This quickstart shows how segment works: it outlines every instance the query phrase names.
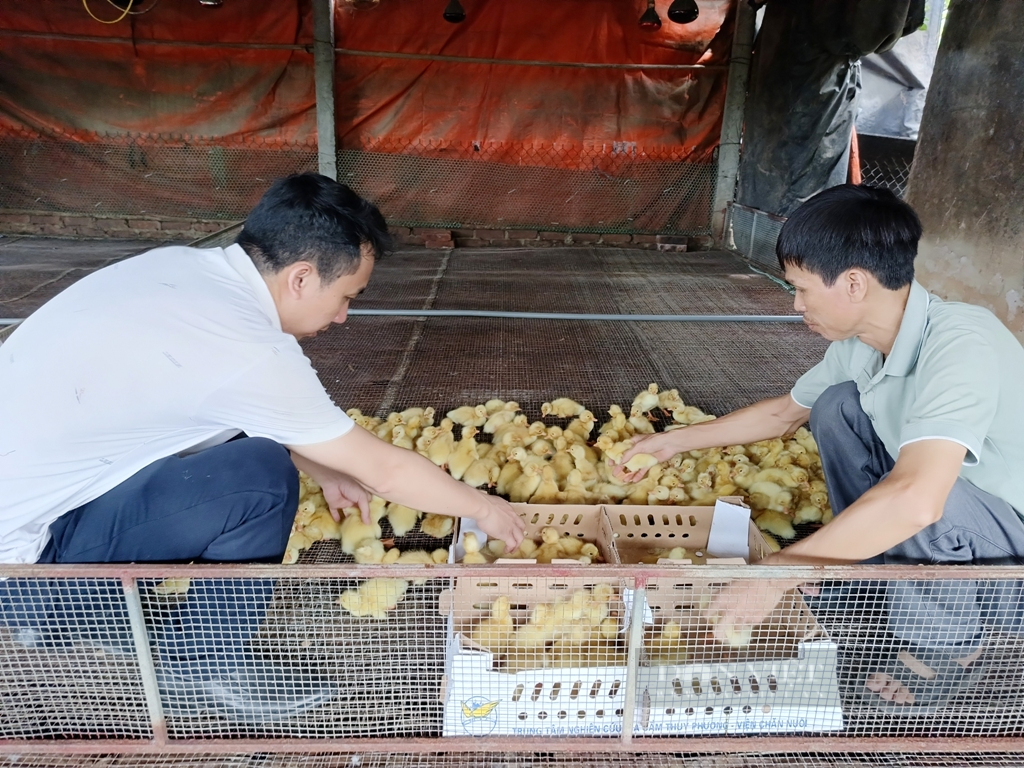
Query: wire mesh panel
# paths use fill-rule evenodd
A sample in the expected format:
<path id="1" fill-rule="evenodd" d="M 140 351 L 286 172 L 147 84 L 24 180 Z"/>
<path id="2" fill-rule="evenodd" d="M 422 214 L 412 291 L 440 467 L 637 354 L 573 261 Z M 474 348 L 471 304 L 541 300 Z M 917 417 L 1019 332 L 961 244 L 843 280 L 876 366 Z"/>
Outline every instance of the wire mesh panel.
<path id="1" fill-rule="evenodd" d="M 152 734 L 122 586 L 119 579 L 57 579 L 11 578 L 0 581 L 0 620 L 5 628 L 0 639 L 0 734 L 5 738 L 140 738 Z"/>
<path id="2" fill-rule="evenodd" d="M 716 174 L 716 163 L 682 162 L 669 151 L 662 156 L 627 142 L 607 142 L 582 149 L 551 146 L 518 148 L 518 164 L 508 163 L 509 147 L 484 142 L 464 147 L 413 142 L 408 144 L 371 141 L 359 150 L 347 149 L 338 153 L 338 178 L 379 205 L 392 222 L 403 225 L 453 228 L 474 227 L 490 229 L 523 228 L 531 230 L 666 233 L 693 235 L 710 234 L 710 209 Z"/>
<path id="3" fill-rule="evenodd" d="M 293 173 L 317 169 L 316 144 L 289 144 L 261 138 L 232 146 L 202 137 L 174 136 L 138 138 L 128 134 L 53 135 L 10 129 L 0 136 L 0 161 L 5 169 L 0 185 L 0 209 L 174 217 L 235 220 L 244 217 L 274 179 Z"/>
<path id="4" fill-rule="evenodd" d="M 775 247 L 778 236 L 785 219 L 751 208 L 733 203 L 729 205 L 727 229 L 735 250 L 755 263 L 776 273 L 780 270 L 775 251 Z"/>

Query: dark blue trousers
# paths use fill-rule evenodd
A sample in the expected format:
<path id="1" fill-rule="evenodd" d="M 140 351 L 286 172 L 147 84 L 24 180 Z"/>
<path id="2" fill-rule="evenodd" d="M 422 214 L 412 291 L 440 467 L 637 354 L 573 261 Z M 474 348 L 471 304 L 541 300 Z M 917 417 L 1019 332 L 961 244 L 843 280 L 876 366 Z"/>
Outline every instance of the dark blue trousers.
<path id="1" fill-rule="evenodd" d="M 966 655 L 981 641 L 984 626 L 1018 634 L 1024 626 L 1024 580 L 1007 579 L 982 582 L 971 580 L 913 581 L 891 581 L 886 584 L 890 629 L 898 637 L 929 647 L 950 647 Z M 959 477 L 947 499 L 941 519 L 868 562 L 894 564 L 1024 565 L 1024 523 L 1013 506 Z M 812 432 L 817 442 L 833 511 L 837 516 L 890 473 L 895 464 L 861 406 L 856 384 L 850 381 L 827 388 L 813 406 L 810 419 Z"/>
<path id="2" fill-rule="evenodd" d="M 299 498 L 298 474 L 286 448 L 268 439 L 244 437 L 185 457 L 172 456 L 159 460 L 95 500 L 63 515 L 49 527 L 53 537 L 38 561 L 45 563 L 171 562 L 281 562 Z M 274 586 L 271 579 L 192 579 L 187 597 L 150 630 L 152 638 L 164 664 L 222 657 L 227 660 L 239 656 L 264 616 Z M 58 643 L 83 623 L 128 629 L 129 623 L 119 580 L 8 579 L 0 583 L 0 619 L 9 626 L 41 630 Z"/>

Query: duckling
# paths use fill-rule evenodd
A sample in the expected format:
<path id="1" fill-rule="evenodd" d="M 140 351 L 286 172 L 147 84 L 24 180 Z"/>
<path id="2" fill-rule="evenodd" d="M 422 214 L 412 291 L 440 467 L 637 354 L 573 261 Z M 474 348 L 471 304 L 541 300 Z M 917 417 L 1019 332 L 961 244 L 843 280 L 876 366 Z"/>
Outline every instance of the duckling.
<path id="1" fill-rule="evenodd" d="M 533 454 L 545 458 L 554 454 L 555 452 L 555 448 L 551 442 L 544 438 L 537 438 L 529 444 L 529 451 Z"/>
<path id="2" fill-rule="evenodd" d="M 808 453 L 815 454 L 819 454 L 818 446 L 811 432 L 805 427 L 799 427 L 794 434 L 794 438 Z"/>
<path id="3" fill-rule="evenodd" d="M 581 404 L 567 397 L 562 397 L 542 404 L 541 411 L 543 416 L 550 416 L 564 418 L 571 418 L 579 415 L 586 409 Z"/>
<path id="4" fill-rule="evenodd" d="M 529 497 L 529 503 L 536 504 L 554 504 L 559 503 L 559 495 L 560 491 L 555 471 L 550 465 L 546 465 L 541 468 L 541 481 L 534 493 Z"/>
<path id="5" fill-rule="evenodd" d="M 625 499 L 630 493 L 630 486 L 608 482 L 594 484 L 591 490 L 593 503 L 606 504 L 611 504 L 618 503 Z"/>
<path id="6" fill-rule="evenodd" d="M 384 422 L 376 428 L 375 433 L 378 438 L 385 440 L 390 441 L 394 427 L 402 423 L 402 417 L 400 413 L 392 412 L 388 416 Z"/>
<path id="7" fill-rule="evenodd" d="M 482 553 L 480 541 L 474 532 L 470 531 L 465 533 L 463 540 L 463 547 L 466 553 L 461 561 L 465 564 L 484 564 L 489 562 L 486 556 Z"/>
<path id="8" fill-rule="evenodd" d="M 559 499 L 560 503 L 569 504 L 592 504 L 592 496 L 583 483 L 582 474 L 579 470 L 573 468 L 568 474 L 565 480 L 564 489 L 561 493 Z"/>
<path id="9" fill-rule="evenodd" d="M 429 407 L 411 407 L 405 410 L 400 413 L 405 424 L 414 426 L 418 428 L 424 427 L 433 423 L 432 420 L 435 413 L 435 408 Z"/>
<path id="10" fill-rule="evenodd" d="M 487 457 L 482 457 L 473 462 L 465 471 L 462 476 L 462 481 L 472 487 L 478 488 L 483 486 L 494 487 L 500 475 L 501 468 L 495 459 Z"/>
<path id="11" fill-rule="evenodd" d="M 552 527 L 546 527 L 541 532 L 541 538 L 542 542 L 534 556 L 538 563 L 549 563 L 554 559 L 560 558 L 562 554 L 559 544 L 560 534 L 558 530 Z"/>
<path id="12" fill-rule="evenodd" d="M 581 548 L 580 552 L 580 556 L 587 557 L 594 563 L 601 561 L 601 556 L 598 548 L 593 542 L 585 542 Z M 595 585 L 595 588 L 601 585 Z"/>
<path id="13" fill-rule="evenodd" d="M 433 439 L 427 450 L 427 458 L 437 466 L 444 468 L 456 446 L 456 441 L 454 435 L 454 422 L 450 419 L 445 418 L 441 422 Z"/>
<path id="14" fill-rule="evenodd" d="M 344 510 L 346 515 L 339 527 L 339 533 L 342 551 L 350 555 L 354 554 L 356 547 L 360 546 L 366 539 L 381 539 L 381 528 L 378 521 L 383 517 L 385 510 L 383 506 L 376 506 L 371 504 L 370 512 L 371 524 L 363 523 L 359 508 L 348 508 Z"/>
<path id="15" fill-rule="evenodd" d="M 684 426 L 703 422 L 714 419 L 714 417 L 704 413 L 701 409 L 694 406 L 685 406 L 673 410 L 672 415 L 674 422 L 679 425 Z"/>
<path id="16" fill-rule="evenodd" d="M 490 399 L 484 404 L 488 415 L 492 415 L 496 412 L 502 410 L 519 411 L 520 407 L 518 403 L 514 401 L 508 401 L 508 402 L 498 399 Z"/>
<path id="17" fill-rule="evenodd" d="M 368 617 L 380 620 L 387 618 L 387 612 L 396 608 L 398 603 L 403 599 L 410 584 L 405 580 L 386 578 L 371 578 L 362 583 L 356 590 L 345 590 L 337 601 L 342 607 L 354 616 L 361 617 Z"/>
<path id="18" fill-rule="evenodd" d="M 386 551 L 381 561 L 381 564 L 388 565 L 396 563 L 403 553 L 396 546 Z"/>
<path id="19" fill-rule="evenodd" d="M 659 484 L 651 491 L 647 495 L 647 505 L 664 505 L 669 503 L 670 488 Z"/>
<path id="20" fill-rule="evenodd" d="M 510 485 L 522 474 L 522 465 L 510 456 L 508 461 L 502 466 L 496 482 L 495 489 L 498 494 L 503 496 L 508 495 Z"/>
<path id="21" fill-rule="evenodd" d="M 653 426 L 645 415 L 635 407 L 630 412 L 628 422 L 638 434 L 652 434 L 656 431 Z"/>
<path id="22" fill-rule="evenodd" d="M 454 520 L 451 516 L 428 513 L 422 519 L 420 525 L 420 531 L 426 535 L 439 539 L 444 538 L 453 532 L 454 526 Z"/>
<path id="23" fill-rule="evenodd" d="M 324 507 L 318 507 L 317 510 L 302 530 L 313 540 L 336 540 L 340 538 L 340 526 L 339 522 L 335 521 L 328 509 Z"/>
<path id="24" fill-rule="evenodd" d="M 528 622 L 517 629 L 513 635 L 512 646 L 517 649 L 523 650 L 543 648 L 547 643 L 555 639 L 558 630 L 554 617 L 553 607 L 549 604 L 541 603 L 533 607 Z"/>
<path id="25" fill-rule="evenodd" d="M 493 434 L 500 426 L 511 423 L 517 414 L 513 411 L 503 409 L 495 412 L 489 415 L 483 427 L 483 432 L 489 434 Z"/>
<path id="26" fill-rule="evenodd" d="M 478 459 L 477 446 L 475 436 L 478 432 L 477 428 L 470 426 L 464 426 L 462 430 L 462 438 L 448 457 L 447 466 L 449 472 L 454 479 L 461 480 L 463 475 L 470 465 Z"/>
<path id="27" fill-rule="evenodd" d="M 563 437 L 555 440 L 555 453 L 550 457 L 549 462 L 554 469 L 557 477 L 560 482 L 564 484 L 570 474 L 575 468 L 575 459 L 568 450 L 568 444 Z"/>
<path id="28" fill-rule="evenodd" d="M 691 500 L 691 499 L 685 487 L 679 486 L 680 487 L 671 488 L 669 492 L 669 505 L 686 506 Z"/>
<path id="29" fill-rule="evenodd" d="M 669 665 L 686 664 L 689 659 L 689 655 L 682 632 L 682 626 L 678 620 L 673 619 L 666 622 L 659 633 L 646 643 L 646 648 L 648 655 L 653 663 L 659 665 Z"/>
<path id="30" fill-rule="evenodd" d="M 674 388 L 658 393 L 658 408 L 664 412 L 669 413 L 678 408 L 686 407 L 679 394 L 678 390 Z"/>
<path id="31" fill-rule="evenodd" d="M 414 450 L 414 442 L 407 434 L 404 425 L 398 424 L 393 428 L 391 439 L 392 444 L 398 447 L 410 450 Z"/>
<path id="32" fill-rule="evenodd" d="M 631 473 L 643 469 L 649 469 L 659 463 L 658 459 L 653 455 L 645 453 L 636 453 L 624 465 L 627 470 Z"/>
<path id="33" fill-rule="evenodd" d="M 654 465 L 646 476 L 639 481 L 630 485 L 628 494 L 623 501 L 625 504 L 640 505 L 646 505 L 648 502 L 648 494 L 660 485 L 658 483 L 662 469 L 660 465 Z"/>
<path id="34" fill-rule="evenodd" d="M 569 452 L 574 459 L 575 469 L 580 472 L 583 485 L 588 489 L 592 489 L 600 478 L 597 468 L 587 457 L 584 447 L 579 445 L 574 445 L 569 448 Z"/>
<path id="35" fill-rule="evenodd" d="M 432 551 L 430 554 L 432 561 L 436 564 L 442 564 L 447 563 L 449 554 L 447 549 L 439 548 Z"/>
<path id="36" fill-rule="evenodd" d="M 491 605 L 491 613 L 489 617 L 483 619 L 475 625 L 469 634 L 469 639 L 477 645 L 495 654 L 503 653 L 510 646 L 515 630 L 514 623 L 510 613 L 510 602 L 507 596 L 502 595 L 496 598 Z"/>
<path id="37" fill-rule="evenodd" d="M 582 539 L 570 535 L 567 532 L 560 537 L 558 544 L 561 558 L 572 558 L 581 554 L 584 543 Z"/>
<path id="38" fill-rule="evenodd" d="M 422 515 L 420 511 L 411 508 L 397 503 L 390 503 L 387 508 L 387 516 L 393 532 L 394 536 L 401 537 L 413 530 Z"/>
<path id="39" fill-rule="evenodd" d="M 371 538 L 366 538 L 354 549 L 353 556 L 356 563 L 363 564 L 378 564 L 382 562 L 385 555 L 385 551 L 383 543 L 379 539 Z"/>
<path id="40" fill-rule="evenodd" d="M 562 437 L 564 432 L 563 428 L 557 425 L 551 425 L 547 427 L 545 438 L 554 444 L 556 440 Z"/>
<path id="41" fill-rule="evenodd" d="M 523 467 L 522 474 L 509 484 L 508 491 L 509 498 L 513 502 L 528 502 L 531 496 L 535 493 L 541 482 L 542 466 L 531 463 Z"/>
<path id="42" fill-rule="evenodd" d="M 482 404 L 474 406 L 463 406 L 448 412 L 447 417 L 457 424 L 464 426 L 471 426 L 479 428 L 484 426 L 488 418 L 488 414 L 485 405 Z"/>
<path id="43" fill-rule="evenodd" d="M 509 459 L 518 462 L 522 467 L 532 464 L 542 467 L 547 466 L 548 462 L 542 457 L 533 454 L 523 447 L 517 447 L 509 450 Z"/>
<path id="44" fill-rule="evenodd" d="M 612 419 L 599 427 L 599 435 L 615 432 L 615 441 L 623 439 L 631 435 L 634 431 L 621 407 L 617 405 L 611 405 L 608 412 Z"/>
<path id="45" fill-rule="evenodd" d="M 781 538 L 789 540 L 795 538 L 796 533 L 788 516 L 775 510 L 767 510 L 760 513 L 755 519 L 755 523 L 759 529 L 770 533 Z"/>
<path id="46" fill-rule="evenodd" d="M 588 440 L 593 428 L 596 418 L 593 413 L 588 410 L 584 410 L 565 428 L 565 432 L 571 432 L 580 436 L 584 441 Z"/>
<path id="47" fill-rule="evenodd" d="M 429 448 L 439 432 L 439 428 L 431 425 L 424 428 L 415 441 L 415 450 L 422 455 L 429 458 Z"/>
<path id="48" fill-rule="evenodd" d="M 301 531 L 293 531 L 289 537 L 286 547 L 286 551 L 282 560 L 282 564 L 293 564 L 297 562 L 301 551 L 308 548 L 313 544 L 313 540 Z"/>
<path id="49" fill-rule="evenodd" d="M 659 401 L 659 391 L 657 383 L 651 383 L 646 390 L 640 392 L 633 400 L 631 410 L 643 414 L 649 413 L 653 408 L 658 407 Z"/>
<path id="50" fill-rule="evenodd" d="M 822 518 L 822 509 L 814 504 L 807 502 L 799 507 L 793 514 L 792 521 L 794 525 L 810 522 L 820 522 Z"/>

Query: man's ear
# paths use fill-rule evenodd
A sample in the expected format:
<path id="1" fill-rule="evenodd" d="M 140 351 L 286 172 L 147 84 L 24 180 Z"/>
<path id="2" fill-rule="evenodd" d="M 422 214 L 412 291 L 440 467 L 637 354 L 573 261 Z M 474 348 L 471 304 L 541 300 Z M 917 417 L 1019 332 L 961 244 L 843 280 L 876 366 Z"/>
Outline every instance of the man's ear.
<path id="1" fill-rule="evenodd" d="M 289 293 L 295 298 L 300 298 L 316 281 L 317 274 L 315 269 L 309 262 L 303 261 L 297 261 L 285 267 L 285 285 Z"/>
<path id="2" fill-rule="evenodd" d="M 841 276 L 846 294 L 852 303 L 858 303 L 862 302 L 866 299 L 869 288 L 869 274 L 864 270 L 857 268 L 851 268 Z"/>

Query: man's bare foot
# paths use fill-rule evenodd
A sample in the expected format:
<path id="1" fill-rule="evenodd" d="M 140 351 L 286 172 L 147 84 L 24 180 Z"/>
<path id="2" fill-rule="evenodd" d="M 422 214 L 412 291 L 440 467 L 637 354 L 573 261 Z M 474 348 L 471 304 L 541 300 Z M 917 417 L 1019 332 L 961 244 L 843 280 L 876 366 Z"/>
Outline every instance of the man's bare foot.
<path id="1" fill-rule="evenodd" d="M 885 673 L 873 673 L 866 678 L 865 687 L 870 691 L 877 694 L 884 700 L 899 704 L 912 704 L 916 701 L 913 693 L 906 687 Z M 901 661 L 918 674 L 927 679 L 934 678 L 936 672 L 905 652 L 901 656 Z M 969 666 L 981 656 L 982 648 L 978 647 L 971 655 L 954 660 L 965 668 Z"/>

